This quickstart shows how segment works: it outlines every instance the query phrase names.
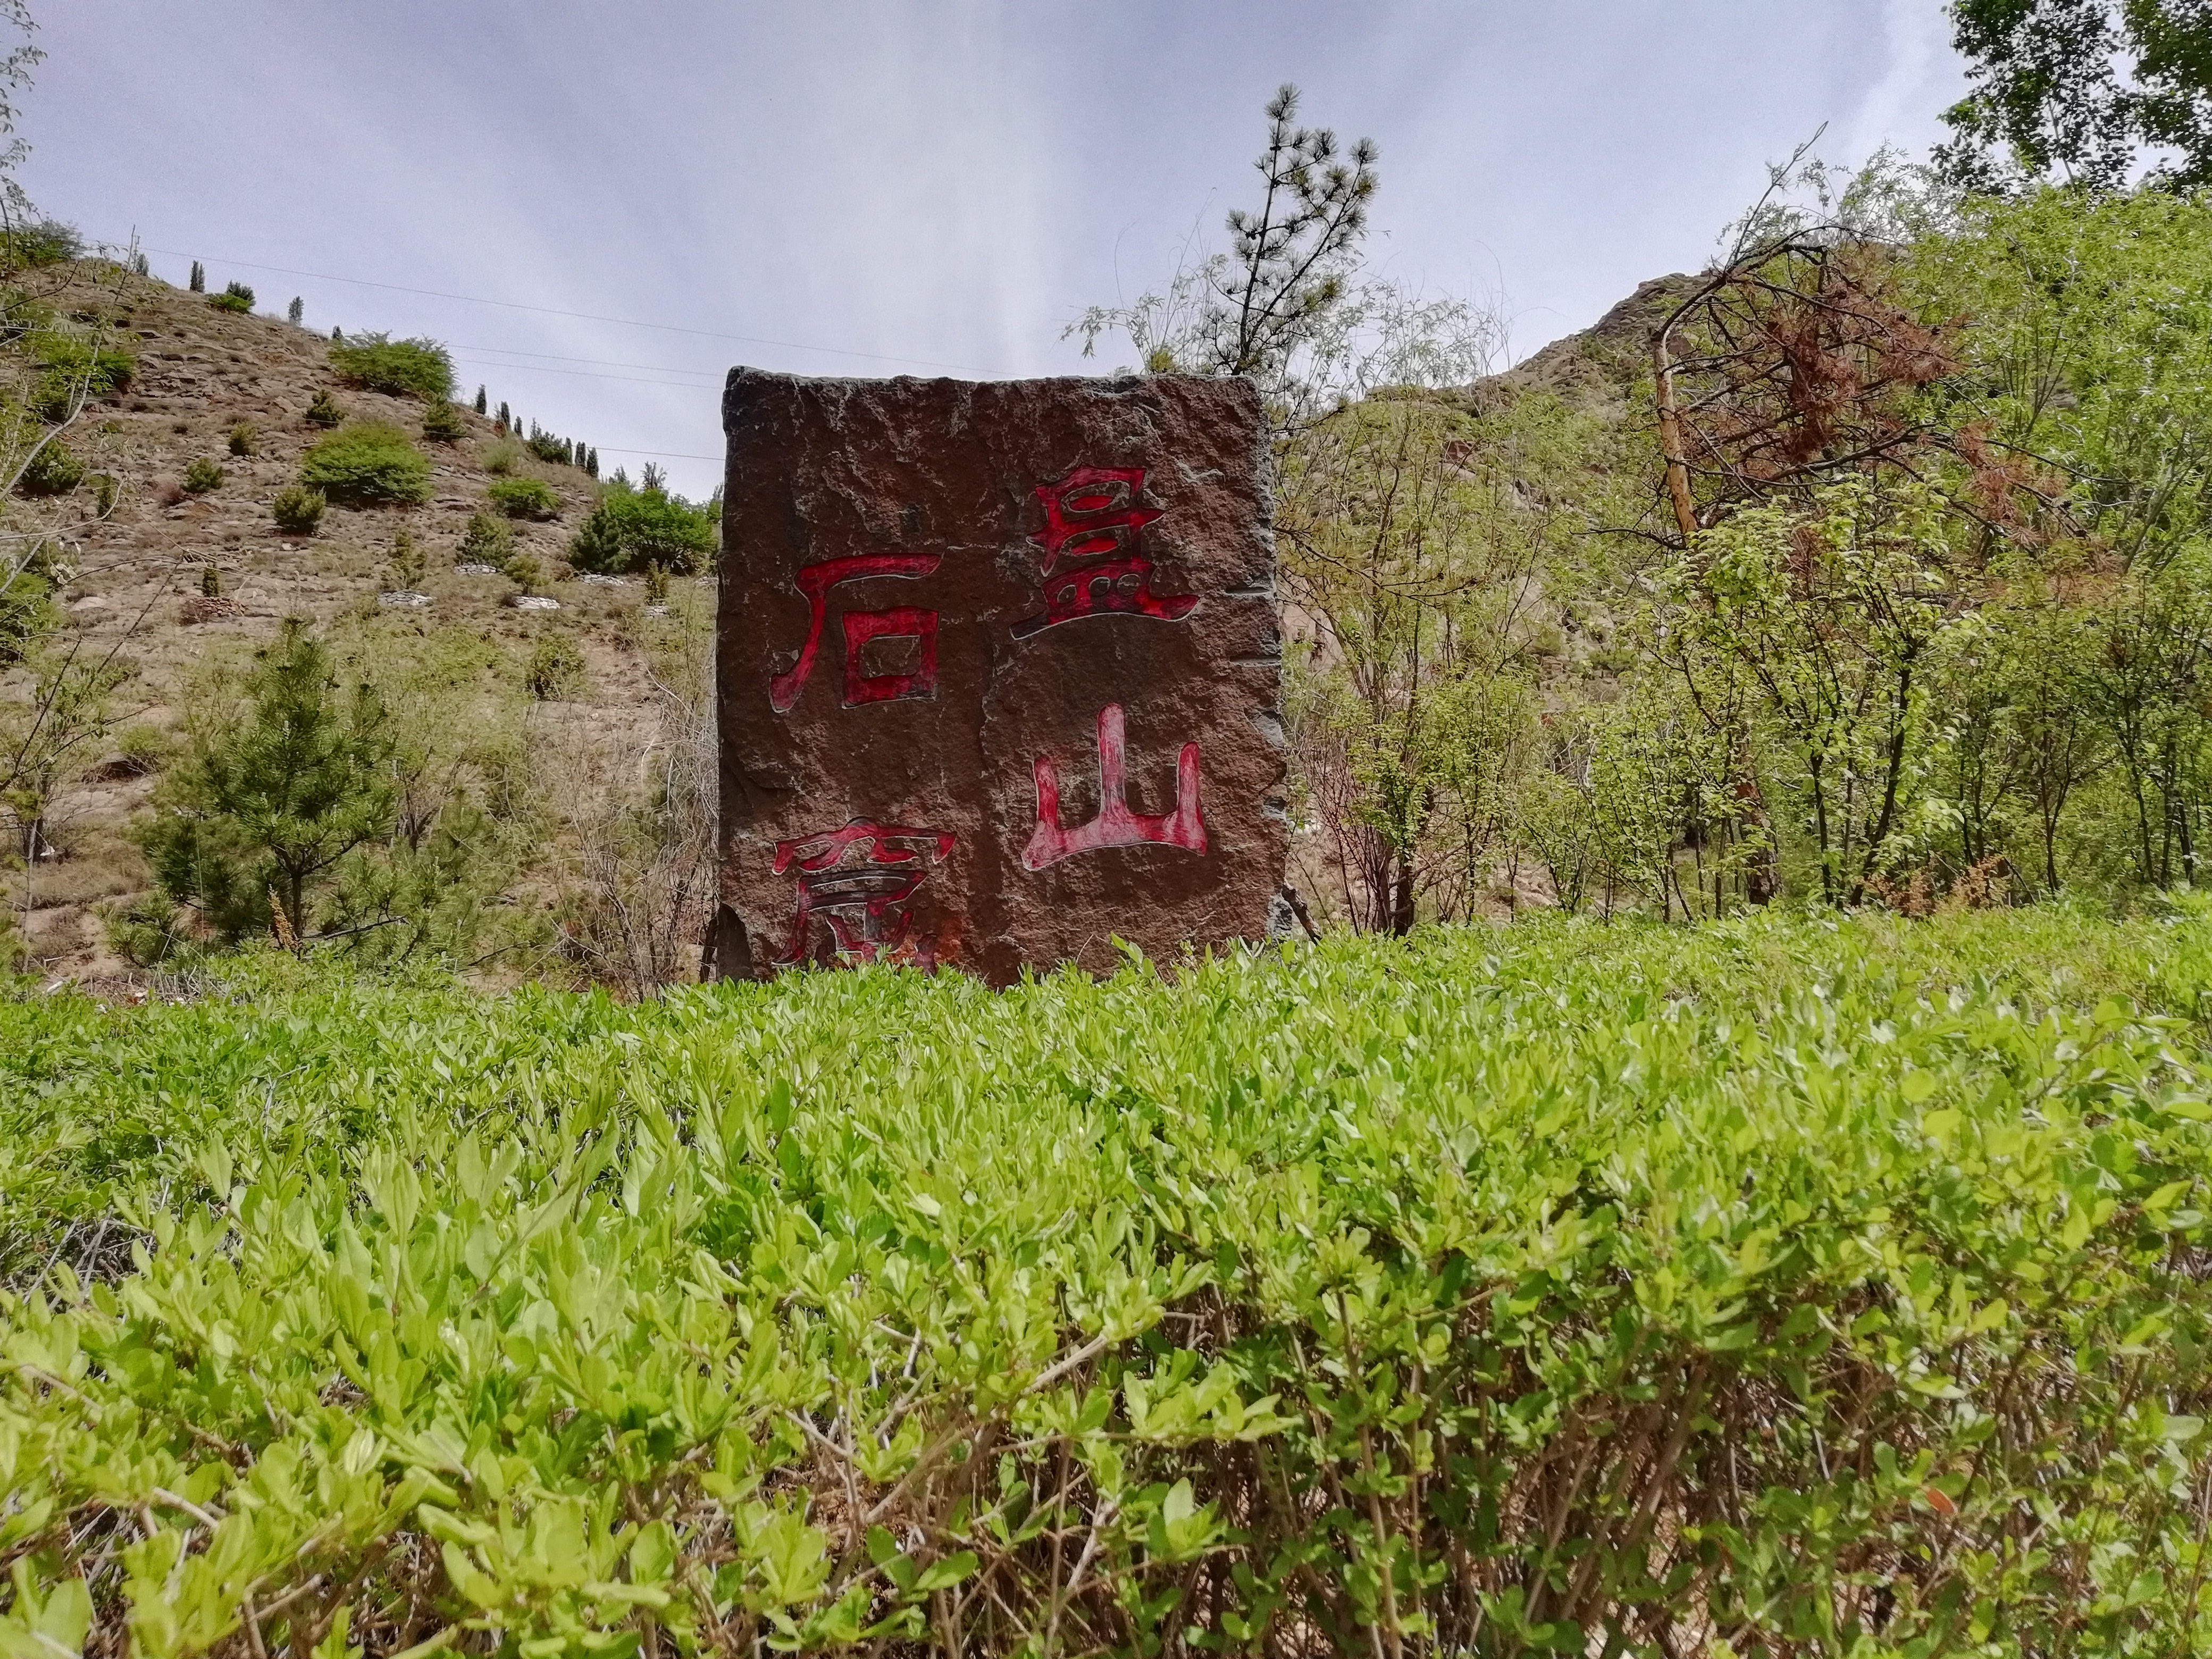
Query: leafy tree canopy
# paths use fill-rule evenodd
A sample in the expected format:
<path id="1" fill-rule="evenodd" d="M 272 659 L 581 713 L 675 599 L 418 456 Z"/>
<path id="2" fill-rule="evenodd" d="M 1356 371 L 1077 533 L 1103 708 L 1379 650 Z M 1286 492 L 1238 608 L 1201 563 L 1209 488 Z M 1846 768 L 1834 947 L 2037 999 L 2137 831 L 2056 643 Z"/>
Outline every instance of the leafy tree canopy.
<path id="1" fill-rule="evenodd" d="M 2102 191 L 2122 186 L 2146 160 L 2157 183 L 2191 189 L 2212 183 L 2212 0 L 1954 0 L 1954 46 L 1969 62 L 1972 92 L 1944 118 L 1958 137 L 1938 156 L 1955 179 L 1980 189 L 2001 186 L 2011 173 L 2051 176 Z"/>

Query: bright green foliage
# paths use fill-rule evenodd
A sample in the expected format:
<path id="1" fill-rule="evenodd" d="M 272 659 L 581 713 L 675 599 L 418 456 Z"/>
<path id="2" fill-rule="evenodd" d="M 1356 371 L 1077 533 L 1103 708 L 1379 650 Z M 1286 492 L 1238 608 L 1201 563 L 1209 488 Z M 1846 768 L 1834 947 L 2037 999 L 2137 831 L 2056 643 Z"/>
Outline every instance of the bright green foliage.
<path id="1" fill-rule="evenodd" d="M 86 477 L 87 466 L 58 435 L 49 437 L 23 465 L 16 487 L 25 494 L 34 495 L 65 495 L 75 490 Z"/>
<path id="2" fill-rule="evenodd" d="M 343 411 L 326 390 L 319 388 L 312 399 L 304 417 L 309 424 L 326 428 L 336 428 L 344 420 Z"/>
<path id="3" fill-rule="evenodd" d="M 255 302 L 255 295 L 252 288 L 240 283 L 233 282 L 228 284 L 223 293 L 210 296 L 209 302 L 215 308 L 235 314 L 246 314 L 251 312 Z"/>
<path id="4" fill-rule="evenodd" d="M 166 780 L 160 806 L 140 836 L 166 897 L 194 910 L 216 937 L 228 942 L 270 930 L 276 906 L 295 939 L 311 933 L 310 898 L 350 853 L 388 830 L 395 809 L 388 769 L 394 743 L 383 702 L 366 684 L 340 687 L 326 647 L 297 623 L 289 623 L 278 641 L 261 653 L 243 685 L 240 705 L 203 720 L 188 760 Z"/>
<path id="5" fill-rule="evenodd" d="M 29 340 L 29 348 L 43 372 L 31 388 L 29 400 L 35 413 L 50 422 L 70 419 L 87 402 L 112 396 L 126 387 L 136 374 L 137 360 L 132 352 L 85 336 L 41 329 Z"/>
<path id="6" fill-rule="evenodd" d="M 557 516 L 561 501 L 556 492 L 541 480 L 527 477 L 495 478 L 487 489 L 491 505 L 509 518 L 545 520 Z"/>
<path id="7" fill-rule="evenodd" d="M 393 341 L 386 335 L 374 332 L 331 344 L 331 359 L 337 370 L 351 383 L 372 391 L 419 398 L 428 402 L 450 400 L 453 390 L 453 368 L 449 351 L 437 342 L 420 338 Z"/>
<path id="8" fill-rule="evenodd" d="M 484 563 L 495 568 L 503 567 L 514 550 L 514 531 L 507 520 L 480 510 L 471 514 L 455 556 L 458 563 Z"/>
<path id="9" fill-rule="evenodd" d="M 326 508 L 327 499 L 322 492 L 295 484 L 287 486 L 278 491 L 271 501 L 272 519 L 279 530 L 290 535 L 313 536 Z"/>
<path id="10" fill-rule="evenodd" d="M 429 441 L 449 443 L 457 441 L 466 434 L 466 427 L 456 405 L 449 400 L 439 399 L 432 401 L 426 410 L 422 428 L 423 436 Z"/>
<path id="11" fill-rule="evenodd" d="M 194 458 L 185 469 L 183 479 L 183 488 L 190 493 L 199 494 L 209 492 L 221 487 L 225 479 L 224 469 L 210 458 Z"/>
<path id="12" fill-rule="evenodd" d="M 354 422 L 310 447 L 302 460 L 301 482 L 322 492 L 328 499 L 349 505 L 416 504 L 429 495 L 429 460 L 398 428 L 381 422 Z"/>
<path id="13" fill-rule="evenodd" d="M 607 484 L 593 510 L 573 539 L 570 557 L 580 568 L 609 574 L 640 571 L 655 564 L 674 574 L 690 574 L 703 569 L 714 556 L 719 539 L 719 515 L 710 505 L 696 506 L 653 483 L 638 489 L 618 478 Z"/>
<path id="14" fill-rule="evenodd" d="M 84 246 L 81 233 L 73 225 L 48 218 L 0 228 L 0 270 L 9 272 L 57 264 L 82 257 Z"/>
<path id="15" fill-rule="evenodd" d="M 7 1618 L 74 1648 L 91 1601 L 104 1651 L 389 1651 L 414 1642 L 539 1655 L 872 1647 L 949 1654 L 1236 1651 L 1688 1654 L 1832 1656 L 2189 1654 L 2212 1644 L 2202 1535 L 2212 1290 L 2203 1272 L 2212 1166 L 2198 1000 L 2212 985 L 2212 925 L 2197 915 L 2130 927 L 2035 911 L 1951 919 L 1437 931 L 1090 980 L 1064 974 L 999 995 L 955 975 L 804 975 L 644 1002 L 357 981 L 280 961 L 191 1004 L 112 1010 L 70 994 L 0 1002 L 0 1207 L 27 1292 L 0 1302 L 0 1521 L 22 1575 Z"/>
<path id="16" fill-rule="evenodd" d="M 534 647 L 526 668 L 525 684 L 532 697 L 539 701 L 574 701 L 584 687 L 586 666 L 582 653 L 570 635 L 550 632 Z"/>

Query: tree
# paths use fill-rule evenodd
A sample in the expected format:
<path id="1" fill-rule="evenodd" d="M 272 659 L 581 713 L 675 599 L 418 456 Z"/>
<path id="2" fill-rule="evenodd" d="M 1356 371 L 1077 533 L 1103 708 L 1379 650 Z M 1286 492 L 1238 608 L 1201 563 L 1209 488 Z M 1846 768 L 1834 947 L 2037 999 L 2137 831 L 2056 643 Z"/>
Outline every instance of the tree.
<path id="1" fill-rule="evenodd" d="M 2157 183 L 2185 191 L 2212 183 L 2212 9 L 2201 0 L 1954 0 L 1954 46 L 1969 64 L 1970 94 L 1944 115 L 1956 136 L 1938 159 L 1960 181 L 1986 189 L 2016 179 L 2051 177 L 2103 191 L 2119 189 L 2148 159 Z"/>
<path id="2" fill-rule="evenodd" d="M 313 936 L 313 897 L 353 851 L 390 833 L 397 817 L 398 794 L 390 772 L 397 745 L 384 703 L 367 684 L 340 687 L 326 647 L 295 619 L 255 659 L 235 718 L 218 719 L 204 710 L 188 757 L 157 793 L 157 811 L 140 836 L 165 896 L 192 909 L 225 942 L 279 927 L 302 942 Z"/>

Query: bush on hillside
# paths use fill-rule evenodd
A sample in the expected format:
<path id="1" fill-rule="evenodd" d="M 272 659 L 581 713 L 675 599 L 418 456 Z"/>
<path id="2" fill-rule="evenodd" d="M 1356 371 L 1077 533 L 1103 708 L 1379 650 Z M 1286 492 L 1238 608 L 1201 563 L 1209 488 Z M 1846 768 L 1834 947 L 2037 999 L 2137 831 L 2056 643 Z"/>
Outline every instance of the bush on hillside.
<path id="1" fill-rule="evenodd" d="M 422 434 L 426 440 L 451 444 L 466 436 L 467 428 L 456 404 L 446 399 L 435 399 L 430 403 L 425 412 L 422 428 Z"/>
<path id="2" fill-rule="evenodd" d="M 228 451 L 234 457 L 249 458 L 256 454 L 258 435 L 256 428 L 251 422 L 240 421 L 232 425 L 228 434 Z"/>
<path id="3" fill-rule="evenodd" d="M 187 465 L 183 477 L 183 488 L 190 494 L 204 494 L 220 487 L 225 480 L 225 472 L 221 465 L 210 458 L 196 458 Z"/>
<path id="4" fill-rule="evenodd" d="M 37 496 L 59 495 L 74 491 L 82 482 L 88 471 L 85 465 L 58 436 L 49 439 L 30 459 L 19 478 L 18 488 L 24 494 Z"/>
<path id="5" fill-rule="evenodd" d="M 553 465 L 574 465 L 576 448 L 572 441 L 556 437 L 550 433 L 533 432 L 526 441 L 526 447 L 531 453 L 542 461 Z"/>
<path id="6" fill-rule="evenodd" d="M 318 388 L 303 418 L 311 425 L 326 428 L 333 428 L 340 425 L 345 417 L 343 411 L 326 389 Z"/>
<path id="7" fill-rule="evenodd" d="M 543 702 L 574 701 L 584 689 L 587 665 L 578 645 L 566 632 L 548 633 L 533 648 L 525 672 L 525 686 L 533 699 Z"/>
<path id="8" fill-rule="evenodd" d="M 420 503 L 429 495 L 429 461 L 398 428 L 383 422 L 359 422 L 345 427 L 312 447 L 302 459 L 301 482 L 324 493 L 331 501 L 352 506 Z"/>
<path id="9" fill-rule="evenodd" d="M 210 296 L 209 303 L 215 308 L 236 314 L 246 314 L 251 312 L 255 302 L 255 295 L 252 288 L 240 283 L 233 282 L 228 284 L 223 293 Z"/>
<path id="10" fill-rule="evenodd" d="M 278 530 L 287 534 L 306 537 L 314 536 L 326 508 L 326 498 L 323 492 L 295 483 L 280 489 L 271 501 L 272 518 Z"/>
<path id="11" fill-rule="evenodd" d="M 362 980 L 278 962 L 231 968 L 218 995 L 117 1009 L 77 992 L 0 1000 L 0 1138 L 15 1282 L 44 1286 L 0 1302 L 0 1400 L 24 1511 L 15 1607 L 66 1608 L 52 1646 L 118 1654 L 159 1616 L 241 1652 L 248 1619 L 271 1654 L 312 1650 L 337 1604 L 363 1610 L 345 1640 L 377 1654 L 428 1640 L 472 1651 L 489 1620 L 518 1654 L 816 1651 L 1436 1656 L 2157 1656 L 2198 1653 L 2212 1596 L 2198 1568 L 2212 1419 L 2212 1117 L 2198 997 L 2212 978 L 2206 921 L 2117 928 L 2076 915 L 2016 914 L 1924 925 L 1771 921 L 1697 932 L 1565 925 L 1352 941 L 985 990 L 953 975 L 812 973 L 636 1003 Z M 129 1206 L 137 1248 L 95 1261 L 90 1225 Z"/>
<path id="12" fill-rule="evenodd" d="M 558 515 L 560 499 L 554 490 L 541 480 L 526 477 L 497 478 L 489 486 L 488 494 L 492 505 L 510 518 L 548 520 Z"/>
<path id="13" fill-rule="evenodd" d="M 483 462 L 483 469 L 497 477 L 513 474 L 521 464 L 524 455 L 521 447 L 508 439 L 495 443 L 485 453 Z"/>
<path id="14" fill-rule="evenodd" d="M 716 514 L 708 507 L 694 506 L 658 487 L 635 488 L 618 478 L 605 487 L 596 506 L 572 541 L 571 559 L 581 569 L 610 574 L 634 572 L 654 564 L 678 574 L 694 574 L 705 568 L 716 550 L 719 528 Z"/>
<path id="15" fill-rule="evenodd" d="M 514 532 L 507 521 L 489 513 L 479 511 L 471 514 L 455 556 L 457 563 L 489 565 L 497 568 L 503 566 L 514 547 Z"/>
<path id="16" fill-rule="evenodd" d="M 348 380 L 368 390 L 432 401 L 450 400 L 453 390 L 453 368 L 450 355 L 442 344 L 423 337 L 395 341 L 380 333 L 362 335 L 350 341 L 334 343 L 330 352 L 331 362 Z"/>
<path id="17" fill-rule="evenodd" d="M 76 227 L 52 218 L 0 229 L 0 273 L 61 264 L 81 257 L 85 249 L 82 235 Z"/>
<path id="18" fill-rule="evenodd" d="M 29 401 L 33 412 L 48 423 L 69 420 L 88 402 L 116 395 L 128 386 L 136 373 L 136 356 L 126 349 L 100 345 L 77 336 L 41 329 L 29 334 L 28 347 L 43 371 L 31 388 Z"/>

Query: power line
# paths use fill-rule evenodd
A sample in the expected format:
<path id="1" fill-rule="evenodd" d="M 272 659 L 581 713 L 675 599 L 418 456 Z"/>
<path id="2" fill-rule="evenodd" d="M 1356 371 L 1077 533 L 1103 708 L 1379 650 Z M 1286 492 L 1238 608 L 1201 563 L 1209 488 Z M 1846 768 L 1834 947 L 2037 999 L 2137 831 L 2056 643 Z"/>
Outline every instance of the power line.
<path id="1" fill-rule="evenodd" d="M 672 380 L 653 380 L 637 376 L 613 375 L 594 373 L 589 370 L 552 368 L 536 365 L 494 362 L 477 359 L 456 358 L 455 363 L 492 369 L 551 374 L 696 391 L 709 391 L 711 386 Z"/>
<path id="2" fill-rule="evenodd" d="M 600 367 L 637 368 L 667 374 L 697 375 L 711 379 L 720 379 L 720 372 L 689 369 L 659 365 L 638 364 L 611 360 L 598 360 L 539 352 L 532 352 L 490 345 L 456 343 L 450 349 L 461 351 L 481 350 L 514 356 L 534 357 L 553 362 L 591 364 Z"/>
<path id="3" fill-rule="evenodd" d="M 386 290 L 536 313 L 791 349 L 950 369 L 971 375 L 985 372 L 966 366 L 914 358 L 826 347 L 588 313 L 317 272 L 217 256 L 215 263 Z M 188 258 L 198 257 L 182 251 L 148 247 L 144 251 Z"/>

